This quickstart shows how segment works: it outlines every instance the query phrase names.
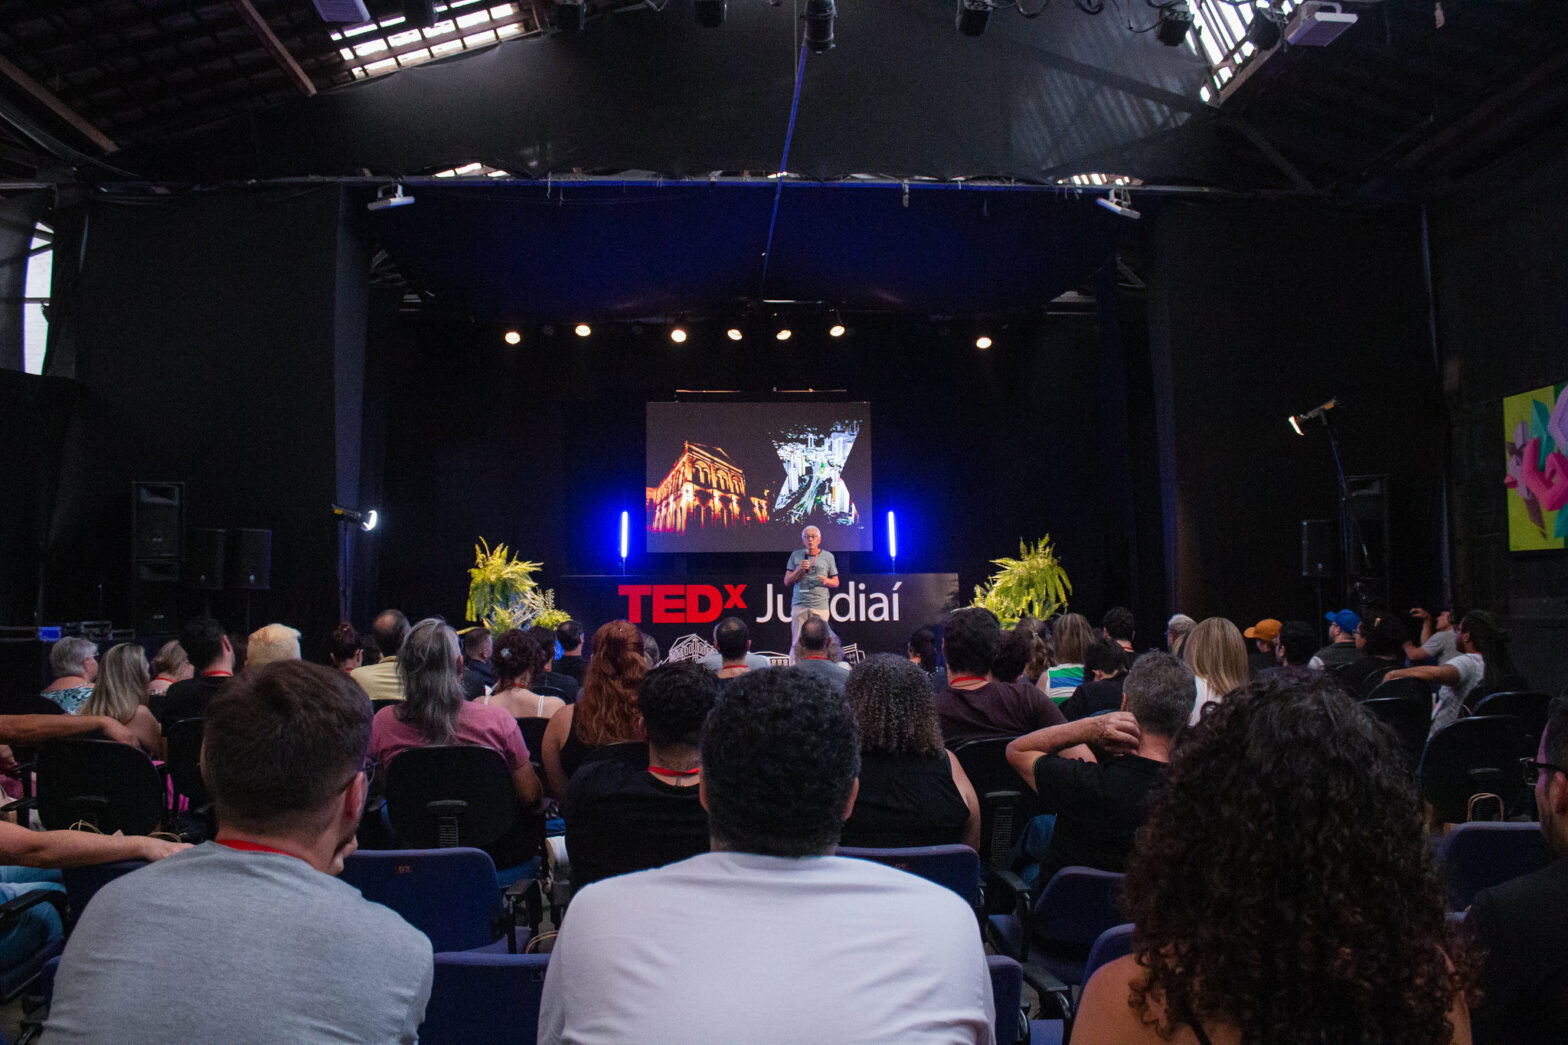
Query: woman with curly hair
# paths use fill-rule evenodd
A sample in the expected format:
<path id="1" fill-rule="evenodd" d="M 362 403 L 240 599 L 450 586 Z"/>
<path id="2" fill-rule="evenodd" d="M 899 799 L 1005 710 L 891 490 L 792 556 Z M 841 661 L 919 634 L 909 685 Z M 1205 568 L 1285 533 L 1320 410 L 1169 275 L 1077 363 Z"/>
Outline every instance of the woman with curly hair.
<path id="1" fill-rule="evenodd" d="M 637 702 L 639 688 L 648 668 L 643 635 L 637 627 L 624 619 L 601 625 L 593 638 L 591 655 L 580 696 L 575 704 L 566 706 L 552 717 L 543 739 L 541 755 L 550 795 L 558 800 L 564 799 L 571 776 L 596 748 L 643 741 L 643 725 Z"/>
<path id="2" fill-rule="evenodd" d="M 1245 642 L 1239 629 L 1229 619 L 1211 616 L 1195 626 L 1183 645 L 1182 659 L 1192 668 L 1197 681 L 1197 694 L 1190 721 L 1196 724 L 1206 705 L 1220 702 L 1230 693 L 1244 685 L 1249 677 Z"/>
<path id="3" fill-rule="evenodd" d="M 858 794 L 850 817 L 844 824 L 841 845 L 871 847 L 912 847 L 961 842 L 979 850 L 980 821 L 977 795 L 956 757 L 944 748 L 934 696 L 920 665 L 891 654 L 880 654 L 864 660 L 849 673 L 844 692 L 860 728 L 861 767 Z"/>
<path id="4" fill-rule="evenodd" d="M 1085 988 L 1073 1045 L 1177 1042 L 1183 1045 L 1426 1045 L 1471 1042 L 1463 960 L 1446 928 L 1441 885 L 1424 831 L 1421 801 L 1409 782 L 1394 735 L 1364 711 L 1331 679 L 1318 675 L 1269 673 L 1208 712 L 1174 750 L 1165 792 L 1139 833 L 1125 885 L 1124 907 L 1134 923 L 1133 953 L 1100 969 Z"/>

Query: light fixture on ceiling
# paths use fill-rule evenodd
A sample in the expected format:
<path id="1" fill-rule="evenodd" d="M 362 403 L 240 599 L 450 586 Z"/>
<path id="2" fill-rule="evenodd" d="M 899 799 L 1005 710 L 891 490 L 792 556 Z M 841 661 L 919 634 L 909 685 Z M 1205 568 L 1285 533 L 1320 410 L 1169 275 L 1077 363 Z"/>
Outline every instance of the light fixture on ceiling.
<path id="1" fill-rule="evenodd" d="M 777 340 L 782 341 L 788 341 L 792 335 L 792 331 L 788 327 L 779 329 L 775 335 Z"/>
<path id="2" fill-rule="evenodd" d="M 705 28 L 717 28 L 723 25 L 726 9 L 725 0 L 694 0 L 694 11 L 695 19 L 698 25 Z"/>
<path id="3" fill-rule="evenodd" d="M 958 31 L 963 35 L 971 37 L 980 37 L 987 27 L 991 6 L 988 0 L 958 0 L 955 23 Z"/>
<path id="4" fill-rule="evenodd" d="M 835 47 L 834 34 L 836 14 L 835 0 L 807 0 L 804 18 L 805 24 L 805 40 L 812 53 L 823 54 Z"/>
<path id="5" fill-rule="evenodd" d="M 505 332 L 504 337 L 505 342 L 510 345 L 516 345 L 520 343 L 522 339 L 520 331 L 513 329 Z"/>
<path id="6" fill-rule="evenodd" d="M 829 336 L 833 338 L 841 338 L 847 330 L 841 322 L 836 322 L 828 329 Z"/>
<path id="7" fill-rule="evenodd" d="M 592 334 L 592 329 L 590 325 L 586 323 L 579 323 L 574 327 L 574 331 L 577 336 L 584 338 L 588 337 Z"/>
<path id="8" fill-rule="evenodd" d="M 1256 9 L 1246 31 L 1246 40 L 1254 45 L 1259 51 L 1266 51 L 1275 47 L 1280 41 L 1285 21 L 1285 14 L 1275 9 L 1272 2 L 1269 6 Z"/>
<path id="9" fill-rule="evenodd" d="M 1194 14 L 1186 0 L 1178 0 L 1160 7 L 1156 35 L 1159 42 L 1167 46 L 1179 46 L 1185 39 L 1194 22 Z"/>
<path id="10" fill-rule="evenodd" d="M 683 344 L 687 339 L 687 332 L 682 326 L 675 326 L 670 330 L 669 335 L 670 340 L 677 344 Z"/>
<path id="11" fill-rule="evenodd" d="M 1133 207 L 1130 193 L 1126 189 L 1112 188 L 1107 196 L 1096 198 L 1095 202 L 1100 206 L 1126 218 L 1137 219 L 1141 217 L 1141 213 Z"/>
<path id="12" fill-rule="evenodd" d="M 377 211 L 410 205 L 416 202 L 415 197 L 406 193 L 402 184 L 398 183 L 388 186 L 381 186 L 377 191 L 377 198 L 367 203 L 366 208 L 371 211 Z"/>
<path id="13" fill-rule="evenodd" d="M 976 338 L 975 345 L 976 349 L 984 350 L 989 349 L 993 343 L 991 338 L 988 335 L 982 334 Z"/>
<path id="14" fill-rule="evenodd" d="M 743 333 L 739 328 L 733 327 L 726 330 L 726 335 L 731 341 L 740 342 L 743 338 Z"/>

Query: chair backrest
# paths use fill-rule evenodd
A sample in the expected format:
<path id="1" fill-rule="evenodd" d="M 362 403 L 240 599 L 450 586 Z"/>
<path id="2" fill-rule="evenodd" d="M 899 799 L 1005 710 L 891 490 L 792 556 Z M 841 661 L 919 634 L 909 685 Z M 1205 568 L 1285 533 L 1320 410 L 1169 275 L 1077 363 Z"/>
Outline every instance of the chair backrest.
<path id="1" fill-rule="evenodd" d="M 1528 874 L 1547 866 L 1553 858 L 1537 823 L 1475 822 L 1458 824 L 1440 843 L 1438 853 L 1447 887 L 1450 907 L 1461 910 L 1467 908 L 1479 891 Z"/>
<path id="2" fill-rule="evenodd" d="M 511 775 L 503 757 L 495 749 L 473 745 L 445 745 L 409 749 L 395 756 L 387 767 L 385 794 L 389 821 L 401 844 L 410 848 L 448 848 L 460 845 L 482 847 L 502 837 L 513 824 L 516 804 Z"/>
<path id="3" fill-rule="evenodd" d="M 1120 907 L 1121 888 L 1124 878 L 1122 874 L 1075 866 L 1061 869 L 1048 882 L 1034 907 L 1032 954 L 1056 976 L 1070 986 L 1083 983 L 1085 963 L 1095 942 L 1104 931 L 1125 922 Z"/>
<path id="4" fill-rule="evenodd" d="M 200 806 L 209 801 L 209 795 L 201 772 L 199 759 L 204 730 L 204 718 L 187 718 L 171 722 L 165 732 L 166 749 L 165 759 L 175 790 L 188 798 L 193 806 Z"/>
<path id="5" fill-rule="evenodd" d="M 1362 699 L 1369 698 L 1374 691 L 1382 684 L 1386 675 L 1400 665 L 1396 664 L 1391 664 L 1385 667 L 1379 667 L 1367 674 L 1358 685 L 1357 696 Z"/>
<path id="6" fill-rule="evenodd" d="M 371 702 L 373 710 L 373 714 L 378 712 L 387 707 L 395 706 L 404 702 L 402 700 L 394 698 L 373 698 Z"/>
<path id="7" fill-rule="evenodd" d="M 1381 681 L 1370 693 L 1366 694 L 1367 699 L 1403 697 L 1427 702 L 1429 715 L 1432 696 L 1431 686 L 1428 682 L 1415 678 L 1404 677 L 1397 679 Z"/>
<path id="8" fill-rule="evenodd" d="M 342 880 L 360 890 L 365 899 L 387 906 L 428 937 L 435 951 L 459 951 L 488 945 L 498 938 L 498 919 L 504 915 L 503 898 L 491 857 L 480 849 L 464 847 L 446 849 L 358 851 L 345 859 Z"/>
<path id="9" fill-rule="evenodd" d="M 1006 758 L 1005 750 L 1010 738 L 992 738 L 960 742 L 952 748 L 980 800 L 982 843 L 980 853 L 984 866 L 994 870 L 1010 870 L 1014 845 L 1038 810 L 1038 803 L 1033 791 L 1018 775 Z"/>
<path id="10" fill-rule="evenodd" d="M 981 869 L 978 854 L 966 845 L 948 844 L 932 846 L 896 848 L 839 847 L 837 855 L 875 861 L 917 875 L 953 891 L 972 907 L 979 906 Z"/>
<path id="11" fill-rule="evenodd" d="M 515 719 L 529 753 L 531 762 L 537 766 L 542 765 L 541 756 L 544 735 L 550 720 L 546 718 L 536 717 L 523 717 Z"/>
<path id="12" fill-rule="evenodd" d="M 61 873 L 67 896 L 69 906 L 74 917 L 79 918 L 90 900 L 101 888 L 117 878 L 148 865 L 146 860 L 130 860 L 104 864 L 92 865 L 63 869 Z"/>
<path id="13" fill-rule="evenodd" d="M 535 1041 L 549 954 L 436 953 L 433 985 L 419 1039 L 432 1044 L 460 1043 L 464 1045 L 532 1045 Z"/>
<path id="14" fill-rule="evenodd" d="M 1519 759 L 1531 753 L 1525 732 L 1518 719 L 1511 716 L 1474 716 L 1457 720 L 1431 736 L 1423 754 L 1418 773 L 1422 794 L 1443 822 L 1458 823 L 1469 820 L 1469 799 L 1478 794 L 1498 795 L 1505 811 L 1514 808 L 1523 798 L 1526 790 L 1518 764 Z"/>
<path id="15" fill-rule="evenodd" d="M 1418 698 L 1406 697 L 1373 697 L 1362 702 L 1360 706 L 1393 730 L 1399 740 L 1408 767 L 1413 770 L 1419 765 L 1431 725 L 1431 702 L 1426 696 Z"/>
<path id="16" fill-rule="evenodd" d="M 138 748 L 112 741 L 74 738 L 50 741 L 39 747 L 37 765 L 37 793 L 39 818 L 46 829 L 66 829 L 81 820 L 108 834 L 145 835 L 158 828 L 166 812 L 165 783 L 147 755 Z"/>
<path id="17" fill-rule="evenodd" d="M 1475 706 L 1475 715 L 1511 715 L 1519 720 L 1529 740 L 1530 754 L 1534 754 L 1546 725 L 1551 696 L 1544 691 L 1499 691 L 1483 697 Z"/>
<path id="18" fill-rule="evenodd" d="M 1086 984 L 1091 976 L 1102 966 L 1132 953 L 1132 944 L 1134 927 L 1132 923 L 1124 923 L 1108 929 L 1101 933 L 1092 946 L 1084 968 L 1084 981 Z"/>
<path id="19" fill-rule="evenodd" d="M 995 1039 L 998 1045 L 1012 1045 L 1028 1037 L 1027 1024 L 1022 1021 L 1022 990 L 1023 978 L 1022 967 L 1014 959 L 1000 955 L 987 955 L 986 961 L 991 982 L 994 1005 L 995 1023 Z"/>

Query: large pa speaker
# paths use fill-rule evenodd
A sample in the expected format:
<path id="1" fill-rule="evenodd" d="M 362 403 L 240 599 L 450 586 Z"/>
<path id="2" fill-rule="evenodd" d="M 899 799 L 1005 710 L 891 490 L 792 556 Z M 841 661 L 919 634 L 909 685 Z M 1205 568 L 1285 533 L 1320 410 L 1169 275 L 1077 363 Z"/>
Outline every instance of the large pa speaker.
<path id="1" fill-rule="evenodd" d="M 210 591 L 221 590 L 224 584 L 227 537 L 225 530 L 216 529 L 192 528 L 187 535 L 187 575 L 192 589 Z"/>
<path id="2" fill-rule="evenodd" d="M 272 534 L 270 530 L 241 528 L 230 531 L 233 550 L 231 571 L 232 587 L 242 590 L 270 590 L 270 579 Z"/>
<path id="3" fill-rule="evenodd" d="M 181 538 L 183 530 L 183 482 L 133 482 L 132 560 L 178 560 L 182 557 Z"/>
<path id="4" fill-rule="evenodd" d="M 1301 577 L 1306 578 L 1327 578 L 1333 574 L 1333 562 L 1337 555 L 1337 541 L 1333 519 L 1309 519 L 1301 521 Z"/>

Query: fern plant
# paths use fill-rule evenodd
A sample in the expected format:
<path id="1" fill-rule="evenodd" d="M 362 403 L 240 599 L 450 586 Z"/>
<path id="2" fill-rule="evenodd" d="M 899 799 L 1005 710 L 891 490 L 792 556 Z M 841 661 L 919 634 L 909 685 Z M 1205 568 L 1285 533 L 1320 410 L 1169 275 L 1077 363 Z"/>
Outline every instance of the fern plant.
<path id="1" fill-rule="evenodd" d="M 973 605 L 985 608 L 996 614 L 1005 627 L 1012 627 L 1026 614 L 1045 620 L 1065 609 L 1072 589 L 1070 581 L 1047 534 L 1031 546 L 1021 539 L 1019 558 L 1000 558 L 991 562 L 1001 568 L 984 584 L 976 586 Z"/>
<path id="2" fill-rule="evenodd" d="M 521 560 L 515 557 L 503 543 L 493 549 L 481 538 L 475 548 L 475 565 L 469 570 L 470 584 L 466 613 L 468 619 L 483 623 L 493 635 L 499 635 L 514 627 L 528 627 L 543 607 L 543 598 L 532 575 L 542 568 L 542 563 Z"/>

